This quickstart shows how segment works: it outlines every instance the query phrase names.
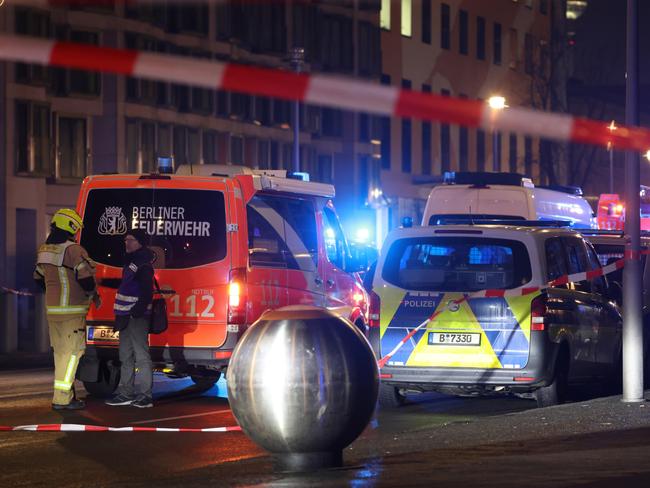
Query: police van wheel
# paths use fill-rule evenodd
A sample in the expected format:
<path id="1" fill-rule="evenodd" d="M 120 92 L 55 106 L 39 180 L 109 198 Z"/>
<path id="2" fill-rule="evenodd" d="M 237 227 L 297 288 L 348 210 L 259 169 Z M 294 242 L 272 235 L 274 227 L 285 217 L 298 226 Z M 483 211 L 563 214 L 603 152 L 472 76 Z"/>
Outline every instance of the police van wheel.
<path id="1" fill-rule="evenodd" d="M 100 398 L 107 398 L 113 395 L 119 383 L 120 377 L 120 368 L 108 362 L 101 362 L 99 369 L 99 377 L 97 382 L 83 381 L 85 390 L 92 396 Z"/>
<path id="2" fill-rule="evenodd" d="M 535 391 L 535 397 L 538 407 L 544 407 L 562 404 L 566 401 L 568 390 L 568 369 L 566 365 L 566 361 L 559 357 L 555 370 L 555 375 L 552 383 Z"/>
<path id="3" fill-rule="evenodd" d="M 379 405 L 383 407 L 392 408 L 396 408 L 403 405 L 405 403 L 406 397 L 400 391 L 397 387 L 380 383 L 379 394 Z"/>
<path id="4" fill-rule="evenodd" d="M 217 383 L 221 376 L 221 372 L 217 371 L 215 372 L 210 372 L 209 374 L 191 375 L 191 379 L 198 388 L 205 389 L 209 389 Z"/>

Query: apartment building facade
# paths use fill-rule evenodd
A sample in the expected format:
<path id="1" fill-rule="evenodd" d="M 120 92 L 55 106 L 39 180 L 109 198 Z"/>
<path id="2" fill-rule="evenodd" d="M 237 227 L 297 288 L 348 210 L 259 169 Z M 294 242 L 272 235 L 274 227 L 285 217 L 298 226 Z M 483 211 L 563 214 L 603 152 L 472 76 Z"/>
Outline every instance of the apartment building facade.
<path id="1" fill-rule="evenodd" d="M 508 106 L 549 109 L 548 96 L 552 2 L 547 0 L 419 0 L 383 1 L 381 11 L 382 83 L 414 90 L 475 100 L 487 100 L 494 96 L 504 97 Z M 427 193 L 445 171 L 516 171 L 540 181 L 539 139 L 516 134 L 499 133 L 409 119 L 383 118 L 382 123 L 381 152 L 381 184 L 383 201 L 391 202 L 377 211 L 378 227 L 395 227 L 407 216 L 419 223 Z"/>
<path id="2" fill-rule="evenodd" d="M 176 164 L 241 164 L 256 168 L 291 169 L 293 148 L 292 102 L 125 77 L 19 63 L 0 63 L 0 117 L 2 121 L 0 198 L 5 206 L 1 223 L 4 227 L 0 284 L 13 290 L 34 291 L 31 275 L 37 246 L 47 236 L 50 218 L 59 207 L 74 207 L 80 182 L 87 174 L 149 172 L 156 169 L 157 158 L 172 156 Z M 5 4 L 0 10 L 0 32 L 263 66 L 292 70 L 288 53 L 293 46 L 305 49 L 304 71 L 329 73 L 380 82 L 381 66 L 378 1 L 250 2 L 236 0 L 198 4 L 166 3 L 38 9 Z M 338 206 L 345 223 L 358 222 L 369 193 L 379 176 L 377 145 L 372 143 L 380 126 L 372 116 L 320 107 L 300 106 L 300 168 L 316 180 L 336 185 Z M 37 297 L 1 293 L 0 298 L 0 352 L 47 350 L 47 334 Z"/>

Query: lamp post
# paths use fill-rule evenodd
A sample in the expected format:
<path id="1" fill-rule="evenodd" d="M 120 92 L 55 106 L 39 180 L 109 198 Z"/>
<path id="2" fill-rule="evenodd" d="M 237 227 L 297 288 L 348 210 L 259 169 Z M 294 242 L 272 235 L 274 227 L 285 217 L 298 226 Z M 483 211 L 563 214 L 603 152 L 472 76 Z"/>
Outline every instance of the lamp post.
<path id="1" fill-rule="evenodd" d="M 293 172 L 300 172 L 300 151 L 299 136 L 300 126 L 299 128 L 300 120 L 300 103 L 297 99 L 293 105 Z M 300 73 L 303 67 L 305 56 L 305 49 L 301 47 L 294 47 L 290 49 L 290 57 L 291 65 L 296 73 Z"/>
<path id="2" fill-rule="evenodd" d="M 500 171 L 499 144 L 500 142 L 500 133 L 495 129 L 493 129 L 493 171 L 498 172 Z M 507 107 L 505 98 L 501 96 L 493 96 L 488 99 L 488 105 L 494 110 L 502 110 Z"/>
<path id="3" fill-rule="evenodd" d="M 613 151 L 613 142 L 609 141 L 607 144 L 607 149 L 609 153 L 609 164 L 610 174 L 609 193 L 612 194 L 613 192 L 614 170 L 613 167 L 614 156 Z M 615 124 L 615 122 L 613 119 L 608 127 L 611 133 L 618 128 Z"/>

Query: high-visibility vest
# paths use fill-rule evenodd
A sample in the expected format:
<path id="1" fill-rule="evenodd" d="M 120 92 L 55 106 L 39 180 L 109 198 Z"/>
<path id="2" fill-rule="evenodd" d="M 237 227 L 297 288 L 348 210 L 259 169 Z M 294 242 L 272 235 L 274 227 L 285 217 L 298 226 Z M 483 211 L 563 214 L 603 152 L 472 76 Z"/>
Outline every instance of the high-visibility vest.
<path id="1" fill-rule="evenodd" d="M 43 244 L 38 248 L 36 267 L 34 272 L 35 278 L 44 278 L 46 289 L 46 307 L 48 315 L 64 318 L 71 316 L 87 315 L 91 297 L 79 284 L 78 280 L 95 276 L 95 263 L 91 260 L 83 247 L 73 241 L 59 244 Z"/>

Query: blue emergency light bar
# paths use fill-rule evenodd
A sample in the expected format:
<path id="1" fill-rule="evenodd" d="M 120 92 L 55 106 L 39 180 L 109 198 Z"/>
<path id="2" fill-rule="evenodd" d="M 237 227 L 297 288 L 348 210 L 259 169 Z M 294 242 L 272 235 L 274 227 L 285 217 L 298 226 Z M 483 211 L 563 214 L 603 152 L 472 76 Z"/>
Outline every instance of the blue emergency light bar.
<path id="1" fill-rule="evenodd" d="M 525 186 L 532 187 L 534 186 L 529 178 L 517 173 L 512 173 L 498 172 L 494 173 L 488 172 L 445 172 L 443 178 L 444 184 L 462 184 L 482 186 L 493 185 Z"/>

